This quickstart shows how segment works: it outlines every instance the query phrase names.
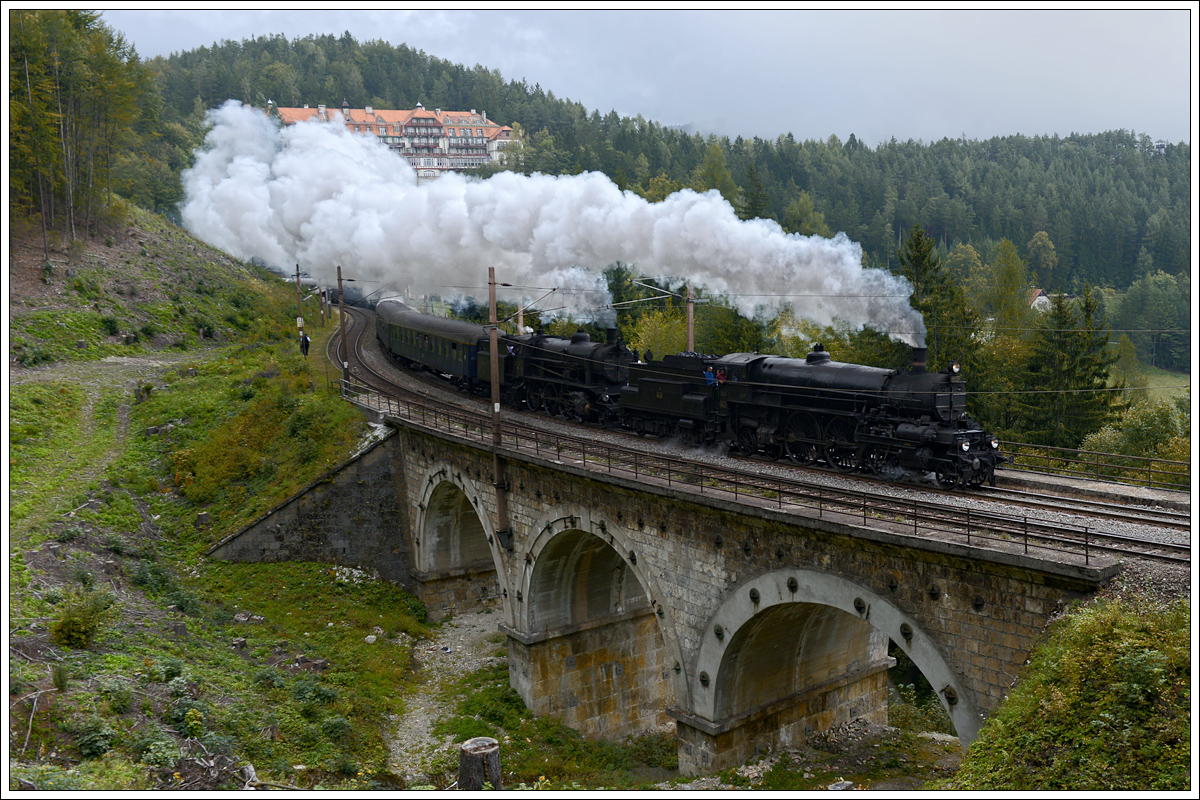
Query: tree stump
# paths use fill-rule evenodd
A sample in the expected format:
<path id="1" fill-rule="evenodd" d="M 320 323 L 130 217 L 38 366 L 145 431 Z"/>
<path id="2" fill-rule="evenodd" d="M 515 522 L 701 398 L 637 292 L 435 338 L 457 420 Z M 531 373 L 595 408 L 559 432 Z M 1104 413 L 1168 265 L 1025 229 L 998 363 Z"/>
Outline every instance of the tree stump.
<path id="1" fill-rule="evenodd" d="M 502 790 L 499 743 L 495 739 L 488 737 L 475 737 L 461 744 L 458 790 L 481 790 L 486 782 L 495 790 Z"/>

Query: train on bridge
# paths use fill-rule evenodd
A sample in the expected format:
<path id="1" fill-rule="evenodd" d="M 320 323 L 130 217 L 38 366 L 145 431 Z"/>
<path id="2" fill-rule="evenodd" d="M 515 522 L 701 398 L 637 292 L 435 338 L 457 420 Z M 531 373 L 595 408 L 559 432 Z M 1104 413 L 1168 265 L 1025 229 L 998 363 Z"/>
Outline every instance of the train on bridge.
<path id="1" fill-rule="evenodd" d="M 995 468 L 1005 461 L 996 438 L 966 414 L 966 388 L 957 364 L 935 374 L 924 369 L 925 349 L 915 347 L 913 368 L 901 371 L 837 362 L 818 343 L 803 360 L 742 352 L 718 356 L 683 353 L 644 362 L 609 330 L 606 342 L 595 342 L 581 330 L 568 339 L 539 333 L 498 336 L 497 358 L 502 402 L 535 411 L 656 436 L 682 436 L 701 445 L 721 443 L 744 455 L 764 454 L 804 464 L 823 464 L 840 472 L 866 471 L 891 480 L 920 480 L 929 475 L 944 489 L 995 483 Z M 489 392 L 492 355 L 488 330 L 481 325 L 422 314 L 397 300 L 382 300 L 375 308 L 376 336 L 384 351 L 405 367 L 430 370 L 472 394 Z"/>

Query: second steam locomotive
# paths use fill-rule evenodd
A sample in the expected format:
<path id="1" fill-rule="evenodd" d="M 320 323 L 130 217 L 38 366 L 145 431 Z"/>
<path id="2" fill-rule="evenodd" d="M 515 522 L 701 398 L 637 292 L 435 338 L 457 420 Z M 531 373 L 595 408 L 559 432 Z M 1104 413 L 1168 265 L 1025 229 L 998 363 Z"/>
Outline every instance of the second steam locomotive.
<path id="1" fill-rule="evenodd" d="M 834 362 L 818 343 L 804 360 L 738 352 L 718 357 L 686 353 L 643 362 L 610 329 L 606 342 L 594 342 L 582 330 L 568 339 L 540 334 L 500 335 L 498 349 L 501 399 L 510 405 L 657 436 L 681 435 L 699 443 L 722 443 L 745 455 L 760 453 L 805 464 L 823 463 L 839 472 L 866 471 L 894 480 L 932 475 L 941 487 L 995 485 L 995 468 L 1004 461 L 997 440 L 965 414 L 966 390 L 957 365 L 936 373 L 924 369 L 925 349 L 914 347 L 914 364 L 908 372 Z M 404 365 L 432 370 L 471 392 L 487 390 L 492 356 L 486 327 L 422 314 L 395 300 L 383 300 L 376 305 L 376 335 L 384 350 Z"/>

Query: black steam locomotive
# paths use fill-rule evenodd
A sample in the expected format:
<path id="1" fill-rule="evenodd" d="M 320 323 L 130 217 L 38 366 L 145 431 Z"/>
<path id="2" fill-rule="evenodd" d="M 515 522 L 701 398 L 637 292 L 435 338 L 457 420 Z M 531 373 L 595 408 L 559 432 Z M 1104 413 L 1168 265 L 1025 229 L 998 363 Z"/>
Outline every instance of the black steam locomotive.
<path id="1" fill-rule="evenodd" d="M 686 353 L 644 363 L 619 340 L 613 328 L 604 343 L 595 343 L 582 331 L 567 339 L 539 334 L 499 337 L 501 400 L 511 405 L 658 436 L 682 435 L 697 443 L 723 443 L 748 456 L 759 452 L 805 464 L 823 463 L 838 471 L 868 471 L 893 480 L 931 474 L 942 487 L 995 485 L 995 468 L 1004 461 L 995 438 L 983 430 L 965 413 L 965 387 L 956 364 L 938 374 L 925 371 L 925 349 L 914 349 L 914 367 L 907 372 L 834 362 L 819 344 L 804 360 L 738 352 L 720 357 Z M 492 353 L 484 326 L 427 316 L 393 300 L 380 302 L 376 309 L 376 335 L 385 350 L 404 364 L 434 370 L 468 391 L 488 392 Z"/>

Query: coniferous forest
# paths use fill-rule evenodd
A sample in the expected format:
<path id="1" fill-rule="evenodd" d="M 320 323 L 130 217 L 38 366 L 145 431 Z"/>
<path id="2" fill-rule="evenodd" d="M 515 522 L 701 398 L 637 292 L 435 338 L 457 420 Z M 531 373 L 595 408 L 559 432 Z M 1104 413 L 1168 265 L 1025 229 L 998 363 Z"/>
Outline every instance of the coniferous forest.
<path id="1" fill-rule="evenodd" d="M 409 108 L 478 109 L 514 129 L 517 140 L 505 165 L 479 169 L 480 178 L 500 169 L 557 174 L 598 171 L 653 203 L 680 189 L 719 190 L 743 218 L 774 218 L 787 232 L 828 236 L 841 231 L 862 245 L 867 266 L 885 268 L 927 282 L 929 289 L 917 298 L 933 334 L 930 363 L 937 366 L 939 340 L 976 341 L 961 357 L 996 385 L 978 398 L 974 412 L 999 432 L 1034 437 L 1049 423 L 1010 397 L 1030 375 L 1031 340 L 1049 327 L 1096 326 L 1104 333 L 1082 349 L 1101 362 L 1076 367 L 1091 385 L 1120 369 L 1135 389 L 1139 365 L 1186 372 L 1190 367 L 1190 144 L 1154 141 L 1152 134 L 1127 131 L 888 142 L 872 147 L 849 135 L 802 141 L 785 131 L 773 140 L 716 137 L 593 109 L 477 64 L 469 69 L 404 45 L 324 34 L 290 40 L 280 35 L 220 43 L 145 61 L 93 12 L 28 10 L 10 12 L 10 209 L 85 234 L 104 219 L 114 194 L 172 217 L 182 196 L 179 177 L 204 135 L 205 112 L 232 97 L 254 104 Z M 738 347 L 787 350 L 780 321 L 732 321 L 713 336 L 728 338 L 736 330 Z M 895 355 L 865 332 L 842 342 L 842 357 L 884 361 Z M 1034 288 L 1077 298 L 1051 314 L 1030 315 L 1026 298 Z M 1074 446 L 1119 411 L 1120 402 L 1089 415 L 1089 428 L 1041 438 Z M 1035 417 L 1043 427 L 1022 431 L 1021 420 Z M 624 323 L 653 323 L 636 314 Z"/>

